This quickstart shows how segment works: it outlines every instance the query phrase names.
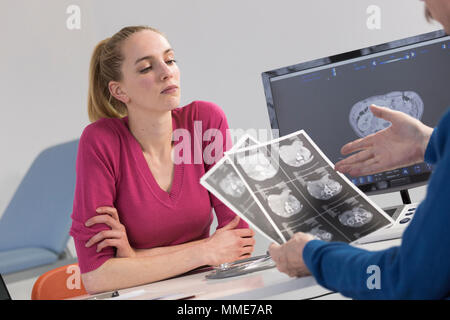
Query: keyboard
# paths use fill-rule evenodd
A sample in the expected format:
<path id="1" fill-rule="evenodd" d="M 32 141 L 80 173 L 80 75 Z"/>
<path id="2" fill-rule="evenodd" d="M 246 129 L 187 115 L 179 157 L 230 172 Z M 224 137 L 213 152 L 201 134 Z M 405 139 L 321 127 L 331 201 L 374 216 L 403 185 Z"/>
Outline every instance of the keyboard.
<path id="1" fill-rule="evenodd" d="M 398 207 L 392 207 L 383 209 L 386 213 L 390 215 L 395 221 L 393 225 L 387 228 L 382 229 L 374 232 L 366 236 L 355 241 L 355 244 L 363 244 L 376 242 L 397 239 L 401 238 L 404 231 L 409 224 L 413 217 L 415 213 L 418 203 L 409 204 Z"/>

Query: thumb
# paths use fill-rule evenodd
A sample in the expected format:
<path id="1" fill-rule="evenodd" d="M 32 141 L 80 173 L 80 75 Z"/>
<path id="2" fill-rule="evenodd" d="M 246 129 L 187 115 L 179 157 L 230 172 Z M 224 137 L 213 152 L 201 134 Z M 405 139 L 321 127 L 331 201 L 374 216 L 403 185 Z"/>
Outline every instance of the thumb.
<path id="1" fill-rule="evenodd" d="M 226 225 L 221 229 L 223 230 L 231 230 L 235 228 L 239 224 L 240 218 L 241 217 L 237 216 Z"/>
<path id="2" fill-rule="evenodd" d="M 371 105 L 370 108 L 371 111 L 375 117 L 383 119 L 390 122 L 395 122 L 398 118 L 399 112 L 386 107 L 382 107 L 374 105 Z"/>

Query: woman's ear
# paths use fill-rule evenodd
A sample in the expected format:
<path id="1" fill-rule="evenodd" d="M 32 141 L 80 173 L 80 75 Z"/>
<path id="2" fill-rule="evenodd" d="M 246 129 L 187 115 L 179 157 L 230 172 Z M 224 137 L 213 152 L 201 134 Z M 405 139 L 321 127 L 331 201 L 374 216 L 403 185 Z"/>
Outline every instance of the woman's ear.
<path id="1" fill-rule="evenodd" d="M 120 83 L 116 81 L 110 81 L 108 85 L 109 90 L 111 95 L 118 100 L 126 104 L 129 103 L 130 99 L 128 95 L 126 93 L 122 88 Z"/>

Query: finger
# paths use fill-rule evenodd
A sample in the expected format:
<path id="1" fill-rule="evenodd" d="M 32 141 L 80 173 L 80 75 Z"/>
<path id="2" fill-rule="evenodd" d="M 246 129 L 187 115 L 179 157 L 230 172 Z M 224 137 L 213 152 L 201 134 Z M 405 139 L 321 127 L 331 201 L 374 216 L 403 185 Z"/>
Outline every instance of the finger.
<path id="1" fill-rule="evenodd" d="M 269 247 L 268 251 L 270 256 L 271 256 L 273 261 L 274 261 L 276 264 L 278 259 L 280 250 L 280 245 L 276 243 L 272 243 Z"/>
<path id="2" fill-rule="evenodd" d="M 351 165 L 356 163 L 360 163 L 374 157 L 373 151 L 371 150 L 363 150 L 341 161 L 341 164 L 346 165 Z"/>
<path id="3" fill-rule="evenodd" d="M 386 107 L 376 106 L 377 105 L 372 105 L 369 107 L 372 113 L 375 117 L 383 119 L 387 121 L 391 122 L 396 120 L 398 116 L 398 111 L 396 111 Z"/>
<path id="4" fill-rule="evenodd" d="M 244 247 L 240 249 L 240 254 L 241 256 L 245 254 L 250 254 L 254 251 L 254 247 L 252 246 L 246 246 L 248 247 Z"/>
<path id="5" fill-rule="evenodd" d="M 117 210 L 113 207 L 100 207 L 96 209 L 97 214 L 98 213 L 102 213 L 110 215 L 113 218 L 118 221 L 120 221 L 119 218 L 119 216 Z"/>
<path id="6" fill-rule="evenodd" d="M 285 248 L 287 247 L 281 247 L 281 248 L 278 259 L 279 263 L 276 265 L 279 266 L 279 270 L 285 273 L 286 273 L 287 269 L 287 264 L 286 253 Z"/>
<path id="7" fill-rule="evenodd" d="M 255 231 L 252 229 L 248 228 L 250 231 L 251 235 L 247 237 L 253 237 L 255 235 Z"/>
<path id="8" fill-rule="evenodd" d="M 88 247 L 89 247 L 95 244 L 96 243 L 101 241 L 107 238 L 114 238 L 119 239 L 122 237 L 122 233 L 120 231 L 112 230 L 106 230 L 98 233 L 92 237 L 86 242 L 85 246 Z"/>
<path id="9" fill-rule="evenodd" d="M 241 238 L 240 244 L 244 247 L 249 246 L 254 246 L 255 244 L 255 239 L 253 238 Z"/>
<path id="10" fill-rule="evenodd" d="M 234 235 L 236 235 L 240 237 L 253 237 L 254 233 L 254 231 L 250 229 L 236 229 L 232 231 L 236 234 Z"/>
<path id="11" fill-rule="evenodd" d="M 109 247 L 114 247 L 119 248 L 122 244 L 121 240 L 117 239 L 108 239 L 104 240 L 98 244 L 97 249 L 96 251 L 99 252 L 103 250 L 104 248 Z"/>
<path id="12" fill-rule="evenodd" d="M 102 215 L 95 216 L 86 221 L 85 226 L 89 227 L 95 224 L 103 223 L 107 225 L 113 229 L 117 229 L 121 230 L 123 226 L 116 220 L 114 219 L 110 216 L 106 214 L 102 214 Z"/>
<path id="13" fill-rule="evenodd" d="M 375 159 L 370 159 L 361 164 L 356 168 L 352 168 L 349 170 L 349 174 L 353 176 L 357 176 L 374 174 L 383 171 L 389 170 L 389 168 L 382 167 L 380 163 Z"/>
<path id="14" fill-rule="evenodd" d="M 240 218 L 241 217 L 237 216 L 233 218 L 234 219 L 222 228 L 220 229 L 225 230 L 231 230 L 233 229 L 239 224 Z"/>
<path id="15" fill-rule="evenodd" d="M 371 141 L 370 136 L 367 136 L 367 137 L 355 140 L 344 145 L 341 149 L 341 154 L 346 155 L 351 153 L 369 148 L 372 144 Z"/>

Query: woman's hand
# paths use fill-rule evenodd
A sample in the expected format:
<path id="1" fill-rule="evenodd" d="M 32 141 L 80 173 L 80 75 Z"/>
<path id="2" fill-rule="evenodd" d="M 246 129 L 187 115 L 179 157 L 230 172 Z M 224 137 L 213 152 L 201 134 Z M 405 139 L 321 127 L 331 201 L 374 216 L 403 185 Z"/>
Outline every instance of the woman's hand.
<path id="1" fill-rule="evenodd" d="M 343 173 L 347 173 L 353 176 L 367 175 L 390 170 L 415 164 L 423 161 L 427 145 L 432 133 L 433 129 L 425 125 L 418 120 L 402 112 L 392 110 L 387 108 L 371 105 L 370 109 L 374 116 L 385 120 L 391 122 L 391 126 L 368 136 L 354 141 L 342 146 L 341 153 L 345 155 L 355 152 L 357 153 L 347 158 L 336 163 L 335 169 Z"/>
<path id="2" fill-rule="evenodd" d="M 125 227 L 120 222 L 118 213 L 116 209 L 112 207 L 100 207 L 95 210 L 99 215 L 93 217 L 88 220 L 85 225 L 88 227 L 98 223 L 103 223 L 112 228 L 109 230 L 101 231 L 86 242 L 86 247 L 90 247 L 98 242 L 97 248 L 97 252 L 100 252 L 103 248 L 111 246 L 116 248 L 116 257 L 122 258 L 127 257 L 135 257 L 136 253 L 129 243 L 127 236 Z"/>
<path id="3" fill-rule="evenodd" d="M 300 232 L 298 232 L 288 241 L 282 245 L 279 245 L 274 243 L 270 245 L 269 250 L 270 255 L 275 263 L 279 271 L 285 273 L 291 277 L 299 277 L 311 275 L 309 270 L 303 260 L 303 250 L 306 244 L 311 240 L 316 239 L 312 235 Z"/>
<path id="4" fill-rule="evenodd" d="M 237 215 L 232 221 L 222 228 L 218 229 L 205 243 L 207 252 L 207 265 L 218 265 L 249 257 L 253 251 L 255 242 L 254 237 L 254 231 L 250 229 L 234 229 L 239 223 L 240 218 Z"/>

